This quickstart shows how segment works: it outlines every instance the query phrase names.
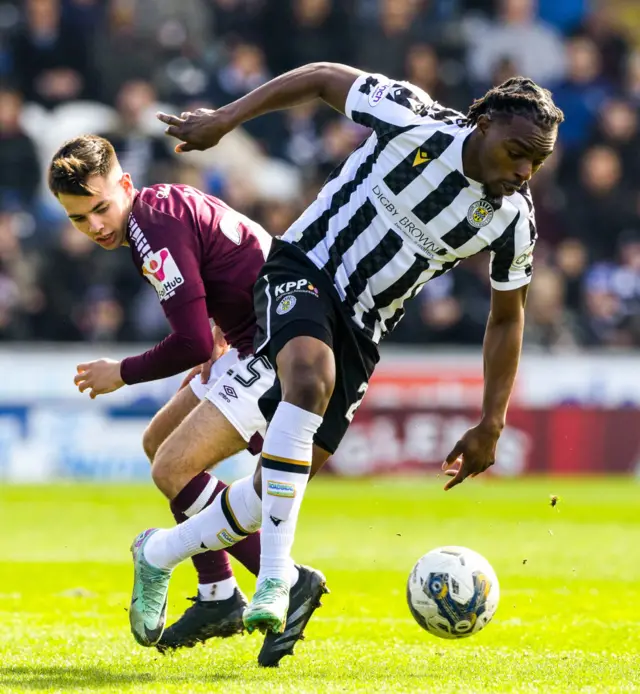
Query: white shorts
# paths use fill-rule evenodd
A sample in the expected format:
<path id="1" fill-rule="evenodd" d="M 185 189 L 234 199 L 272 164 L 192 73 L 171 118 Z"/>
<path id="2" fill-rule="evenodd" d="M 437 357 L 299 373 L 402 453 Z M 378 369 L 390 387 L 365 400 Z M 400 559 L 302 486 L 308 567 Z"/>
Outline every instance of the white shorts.
<path id="1" fill-rule="evenodd" d="M 207 399 L 219 409 L 247 442 L 257 433 L 264 437 L 267 423 L 259 408 L 259 399 L 275 382 L 275 372 L 266 358 L 249 356 L 241 359 L 236 349 L 230 349 L 212 365 L 209 380 L 204 384 L 198 375 L 191 380 L 189 385 L 198 399 Z"/>
<path id="2" fill-rule="evenodd" d="M 229 349 L 226 353 L 219 358 L 212 366 L 209 379 L 206 383 L 202 383 L 200 374 L 190 381 L 189 385 L 196 396 L 199 400 L 203 400 L 209 390 L 216 382 L 228 369 L 239 361 L 239 356 L 236 349 Z"/>
<path id="3" fill-rule="evenodd" d="M 276 376 L 275 371 L 265 356 L 250 356 L 245 358 L 238 360 L 226 370 L 224 374 L 207 390 L 205 397 L 216 406 L 247 442 L 257 433 L 264 437 L 266 432 L 267 423 L 259 407 L 259 401 L 266 391 L 274 385 Z"/>
<path id="4" fill-rule="evenodd" d="M 245 439 L 248 443 L 253 435 L 259 429 L 263 437 L 266 424 L 257 405 L 259 394 L 252 389 L 250 393 L 243 393 L 242 401 L 234 401 L 230 404 L 223 402 L 212 401 Z M 228 484 L 238 479 L 252 474 L 256 466 L 255 451 L 244 450 L 222 461 L 211 468 L 210 472 L 215 471 L 215 477 Z M 199 375 L 192 379 L 189 384 L 193 392 L 199 400 L 203 400 L 212 388 L 226 375 L 230 368 L 234 367 L 240 363 L 240 358 L 236 349 L 230 349 L 212 365 L 209 380 L 203 384 Z"/>

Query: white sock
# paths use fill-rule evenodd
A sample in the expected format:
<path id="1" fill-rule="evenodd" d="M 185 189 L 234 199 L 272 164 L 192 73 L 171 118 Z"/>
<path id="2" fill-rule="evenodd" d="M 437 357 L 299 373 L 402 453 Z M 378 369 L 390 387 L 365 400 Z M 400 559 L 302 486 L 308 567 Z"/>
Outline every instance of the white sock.
<path id="1" fill-rule="evenodd" d="M 226 600 L 232 597 L 237 586 L 236 578 L 232 576 L 221 581 L 205 584 L 198 584 L 198 590 L 199 598 L 203 601 L 213 601 Z"/>
<path id="2" fill-rule="evenodd" d="M 294 565 L 292 560 L 292 565 L 290 571 L 289 581 L 290 583 L 290 587 L 293 587 L 297 582 L 299 578 L 299 572 L 295 565 Z"/>
<path id="3" fill-rule="evenodd" d="M 228 503 L 241 526 L 251 532 L 257 531 L 261 526 L 262 522 L 262 500 L 255 490 L 253 475 L 251 475 L 234 482 L 229 486 Z"/>
<path id="4" fill-rule="evenodd" d="M 150 537 L 144 547 L 144 555 L 148 562 L 159 568 L 172 569 L 185 559 L 208 550 L 218 550 L 227 548 L 259 529 L 262 519 L 262 503 L 253 486 L 253 474 L 235 482 L 216 497 L 210 505 L 174 528 L 167 530 L 159 530 Z"/>
<path id="5" fill-rule="evenodd" d="M 172 529 L 159 529 L 148 539 L 144 546 L 144 556 L 147 561 L 154 566 L 165 569 L 172 569 L 187 558 L 206 551 L 207 547 L 202 547 L 191 527 L 184 527 L 194 519 L 190 519 Z"/>
<path id="6" fill-rule="evenodd" d="M 309 477 L 314 435 L 322 421 L 322 417 L 286 402 L 280 402 L 267 430 L 262 453 L 262 521 L 261 564 L 258 579 L 258 585 L 268 577 L 291 581 L 292 567 L 291 550 L 293 545 L 298 514 Z"/>

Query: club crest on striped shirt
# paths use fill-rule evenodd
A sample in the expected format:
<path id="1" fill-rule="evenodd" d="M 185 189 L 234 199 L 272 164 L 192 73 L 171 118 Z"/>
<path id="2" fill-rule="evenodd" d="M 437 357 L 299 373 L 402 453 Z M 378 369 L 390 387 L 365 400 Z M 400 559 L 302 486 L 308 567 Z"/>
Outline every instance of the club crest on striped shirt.
<path id="1" fill-rule="evenodd" d="M 492 220 L 494 213 L 494 208 L 487 200 L 480 200 L 473 203 L 468 209 L 467 218 L 468 223 L 475 228 L 481 228 L 488 225 Z"/>
<path id="2" fill-rule="evenodd" d="M 276 313 L 279 315 L 283 315 L 287 313 L 293 309 L 297 301 L 296 297 L 293 295 L 288 295 L 283 297 L 276 309 Z"/>

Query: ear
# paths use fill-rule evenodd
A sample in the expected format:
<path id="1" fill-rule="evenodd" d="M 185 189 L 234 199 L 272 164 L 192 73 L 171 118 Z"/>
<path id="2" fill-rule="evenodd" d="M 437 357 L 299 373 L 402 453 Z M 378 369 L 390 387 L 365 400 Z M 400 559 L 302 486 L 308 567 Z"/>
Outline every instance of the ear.
<path id="1" fill-rule="evenodd" d="M 477 123 L 477 127 L 480 132 L 484 135 L 486 134 L 490 126 L 491 122 L 491 117 L 487 114 L 481 114 L 478 118 Z"/>
<path id="2" fill-rule="evenodd" d="M 130 173 L 124 172 L 120 180 L 120 183 L 126 192 L 129 193 L 133 191 L 134 187 Z"/>

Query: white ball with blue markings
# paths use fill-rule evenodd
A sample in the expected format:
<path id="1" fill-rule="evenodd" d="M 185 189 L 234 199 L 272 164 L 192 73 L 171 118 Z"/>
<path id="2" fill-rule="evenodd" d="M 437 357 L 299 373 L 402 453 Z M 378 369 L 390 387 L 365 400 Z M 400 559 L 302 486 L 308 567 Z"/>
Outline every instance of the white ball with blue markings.
<path id="1" fill-rule="evenodd" d="M 498 607 L 500 592 L 498 580 L 494 570 L 486 559 L 475 551 L 463 547 L 449 546 L 432 550 L 419 559 L 410 574 L 407 586 L 407 600 L 411 613 L 421 627 L 430 633 L 441 638 L 452 639 L 467 637 L 480 631 L 490 622 Z"/>

